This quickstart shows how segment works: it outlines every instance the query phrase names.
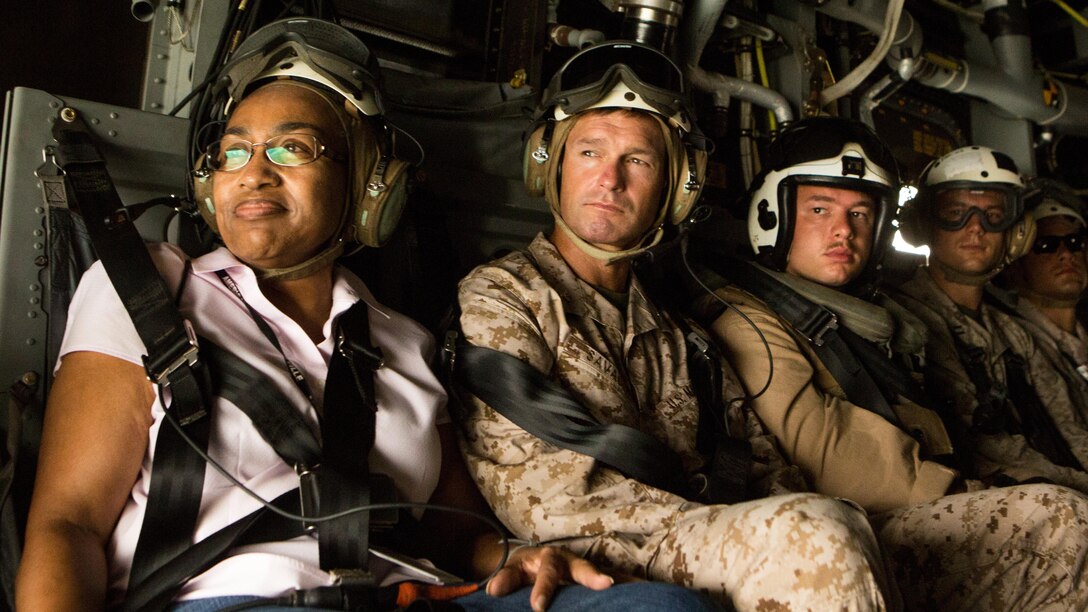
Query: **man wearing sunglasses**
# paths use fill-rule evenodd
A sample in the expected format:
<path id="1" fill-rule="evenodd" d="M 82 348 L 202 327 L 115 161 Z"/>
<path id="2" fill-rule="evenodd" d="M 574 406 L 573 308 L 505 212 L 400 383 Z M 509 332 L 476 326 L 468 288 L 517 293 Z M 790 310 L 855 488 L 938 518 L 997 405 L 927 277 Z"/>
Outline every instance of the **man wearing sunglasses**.
<path id="1" fill-rule="evenodd" d="M 979 482 L 966 482 L 947 464 L 953 449 L 940 417 L 931 410 L 912 368 L 925 343 L 922 323 L 873 288 L 892 234 L 898 194 L 897 165 L 886 145 L 865 125 L 841 118 L 806 118 L 784 129 L 764 156 L 765 169 L 750 189 L 748 231 L 756 262 L 731 261 L 726 254 L 707 254 L 703 278 L 717 290 L 713 296 L 701 296 L 697 304 L 743 381 L 749 403 L 777 439 L 788 459 L 800 468 L 816 492 L 852 500 L 866 509 L 907 610 L 1034 609 L 1068 594 L 1060 606 L 1082 607 L 1088 596 L 1078 572 L 1065 573 L 1060 563 L 1043 571 L 1038 559 L 1066 555 L 1080 559 L 1088 546 L 1088 529 L 1060 516 L 1086 516 L 1088 502 L 1073 492 L 1046 484 L 1012 490 L 980 490 Z M 1030 575 L 1035 570 L 1063 574 L 1062 582 L 1044 594 Z"/>
<path id="2" fill-rule="evenodd" d="M 707 406 L 716 416 L 702 419 L 682 321 L 653 302 L 633 270 L 631 259 L 661 240 L 664 223 L 681 223 L 690 211 L 703 179 L 705 152 L 698 147 L 679 69 L 659 51 L 629 42 L 609 42 L 591 47 L 574 56 L 552 79 L 526 145 L 526 180 L 530 191 L 544 196 L 554 216 L 555 229 L 537 237 L 527 248 L 475 269 L 459 284 L 460 324 L 468 343 L 504 354 L 561 387 L 549 404 L 531 406 L 531 417 L 585 412 L 566 428 L 530 434 L 531 419 L 514 422 L 516 409 L 466 396 L 464 453 L 471 473 L 498 517 L 520 538 L 560 542 L 603 564 L 646 577 L 698 588 L 733 609 L 873 610 L 894 607 L 894 597 L 885 601 L 884 572 L 871 531 L 858 508 L 814 493 L 784 495 L 804 487 L 750 411 L 737 402 Z M 654 486 L 615 466 L 636 447 L 610 441 L 607 449 L 619 456 L 611 463 L 596 459 L 593 449 L 573 450 L 571 438 L 580 438 L 590 420 L 608 428 L 622 427 L 637 440 L 653 439 L 662 447 L 649 462 L 664 465 L 676 458 L 676 468 Z M 731 463 L 720 470 L 739 481 L 730 504 L 689 484 L 706 480 L 702 434 L 724 428 Z M 735 377 L 719 358 L 709 363 L 726 400 L 742 394 Z M 545 384 L 516 383 L 512 392 Z"/>
<path id="3" fill-rule="evenodd" d="M 1064 185 L 1037 178 L 1032 185 L 1033 191 L 1028 201 L 1037 226 L 1037 233 L 1031 251 L 1011 265 L 1004 275 L 1009 286 L 1019 297 L 1016 307 L 1019 322 L 1031 335 L 1038 349 L 1052 369 L 1062 377 L 1070 394 L 1068 403 L 1063 402 L 1047 405 L 1048 411 L 1069 448 L 1082 465 L 1088 464 L 1088 332 L 1076 318 L 1076 306 L 1088 284 L 1088 261 L 1085 248 L 1087 236 L 1081 200 Z"/>
<path id="4" fill-rule="evenodd" d="M 998 272 L 1033 248 L 1034 220 L 1024 213 L 1022 180 L 1013 161 L 1002 153 L 978 146 L 956 150 L 932 162 L 920 175 L 918 195 L 901 211 L 901 231 L 909 243 L 930 246 L 929 263 L 899 288 L 895 297 L 925 321 L 928 331 L 925 366 L 926 386 L 935 407 L 945 419 L 960 451 L 960 468 L 968 476 L 996 486 L 1043 479 L 1088 493 L 1088 477 L 1049 414 L 1071 412 L 1069 389 L 1037 349 L 1030 335 L 1014 320 L 1011 302 L 988 283 Z"/>

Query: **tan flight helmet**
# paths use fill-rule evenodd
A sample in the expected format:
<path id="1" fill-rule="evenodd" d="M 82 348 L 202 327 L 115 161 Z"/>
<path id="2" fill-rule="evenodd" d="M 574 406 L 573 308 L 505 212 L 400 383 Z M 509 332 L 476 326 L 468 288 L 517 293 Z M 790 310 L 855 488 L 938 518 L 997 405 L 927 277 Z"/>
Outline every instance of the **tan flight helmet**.
<path id="1" fill-rule="evenodd" d="M 572 56 L 555 74 L 544 92 L 527 139 L 524 155 L 524 178 L 531 196 L 544 196 L 552 211 L 556 224 L 579 248 L 592 257 L 609 263 L 636 256 L 660 242 L 664 234 L 663 223 L 680 224 L 691 212 L 705 180 L 707 156 L 702 135 L 695 126 L 682 73 L 673 61 L 656 49 L 633 41 L 607 41 L 589 47 Z M 565 143 L 574 122 L 571 118 L 587 110 L 611 108 L 645 111 L 658 121 L 667 147 L 668 168 L 664 199 L 655 223 L 634 248 L 616 252 L 599 249 L 576 235 L 561 218 L 559 198 L 560 170 Z"/>
<path id="2" fill-rule="evenodd" d="M 315 90 L 331 102 L 344 127 L 349 149 L 348 159 L 350 180 L 347 203 L 340 228 L 326 247 L 311 259 L 290 268 L 258 271 L 262 278 L 293 278 L 304 276 L 336 259 L 349 247 L 380 246 L 389 239 L 396 227 L 406 202 L 410 163 L 396 158 L 394 151 L 394 129 L 384 118 L 379 69 L 376 58 L 358 37 L 335 23 L 312 18 L 292 18 L 274 22 L 261 28 L 244 40 L 213 84 L 226 98 L 221 119 L 225 120 L 241 98 L 257 87 L 275 80 L 289 79 L 295 84 Z M 198 209 L 211 228 L 218 233 L 212 196 L 214 174 L 206 155 L 201 155 L 194 171 L 194 193 Z"/>

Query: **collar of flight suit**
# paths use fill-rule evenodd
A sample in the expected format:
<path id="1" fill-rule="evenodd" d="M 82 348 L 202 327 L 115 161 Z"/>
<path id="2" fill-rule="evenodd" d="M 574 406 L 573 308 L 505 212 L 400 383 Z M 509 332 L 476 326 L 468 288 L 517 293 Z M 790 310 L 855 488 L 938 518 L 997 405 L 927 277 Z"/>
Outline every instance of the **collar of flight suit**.
<path id="1" fill-rule="evenodd" d="M 579 278 L 544 234 L 540 232 L 529 245 L 528 252 L 543 277 L 562 299 L 565 310 L 573 315 L 588 317 L 603 325 L 611 327 L 632 336 L 662 328 L 661 313 L 649 299 L 633 271 L 629 282 L 627 312 L 622 312 L 589 284 Z"/>

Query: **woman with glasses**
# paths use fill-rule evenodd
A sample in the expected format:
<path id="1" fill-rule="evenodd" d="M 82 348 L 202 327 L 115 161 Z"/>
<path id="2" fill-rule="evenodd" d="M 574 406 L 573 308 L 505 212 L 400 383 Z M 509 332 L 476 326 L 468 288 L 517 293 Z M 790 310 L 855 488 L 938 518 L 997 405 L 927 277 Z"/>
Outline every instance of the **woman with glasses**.
<path id="1" fill-rule="evenodd" d="M 360 279 L 334 262 L 346 249 L 381 245 L 395 226 L 404 198 L 405 163 L 395 159 L 391 126 L 382 117 L 375 60 L 353 34 L 323 21 L 295 19 L 272 23 L 246 39 L 217 79 L 225 93 L 223 133 L 205 148 L 198 165 L 194 187 L 201 212 L 225 246 L 191 261 L 172 245 L 152 245 L 151 254 L 198 349 L 193 371 L 208 373 L 204 399 L 207 457 L 172 443 L 190 424 L 173 415 L 181 388 L 151 383 L 142 364 L 146 348 L 101 264 L 87 271 L 74 298 L 50 402 L 17 591 L 20 610 L 125 608 L 187 610 L 287 605 L 337 609 L 388 609 L 409 602 L 413 591 L 384 584 L 449 576 L 412 557 L 425 556 L 467 577 L 482 578 L 499 566 L 502 533 L 489 533 L 479 519 L 422 508 L 429 503 L 487 512 L 462 464 L 445 409 L 446 394 L 429 368 L 435 341 L 420 325 L 378 303 Z M 619 585 L 591 564 L 557 548 L 521 546 L 485 589 L 501 600 L 479 592 L 456 599 L 463 609 L 541 610 L 551 601 L 570 610 L 711 609 L 706 601 L 685 589 L 643 582 Z M 244 531 L 215 554 L 182 572 L 177 562 L 240 524 Z M 366 503 L 405 502 L 416 506 L 399 514 L 357 511 Z M 267 500 L 274 500 L 287 520 L 266 524 Z M 251 379 L 246 394 L 227 394 L 239 380 Z M 474 591 L 471 585 L 440 594 L 448 599 Z M 165 595 L 136 599 L 162 582 Z M 174 471 L 166 469 L 172 456 L 189 461 Z M 357 358 L 371 363 L 364 372 L 345 362 Z M 365 331 L 346 332 L 349 319 Z M 182 546 L 167 552 L 165 540 Z M 262 419 L 256 406 L 274 416 Z"/>

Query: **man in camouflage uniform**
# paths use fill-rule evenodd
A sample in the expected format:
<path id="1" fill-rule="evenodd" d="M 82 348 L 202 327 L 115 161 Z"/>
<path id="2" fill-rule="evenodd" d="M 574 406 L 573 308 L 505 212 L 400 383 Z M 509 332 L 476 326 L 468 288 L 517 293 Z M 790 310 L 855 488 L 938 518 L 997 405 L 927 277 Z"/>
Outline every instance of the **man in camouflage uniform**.
<path id="1" fill-rule="evenodd" d="M 925 354 L 925 379 L 927 391 L 953 433 L 962 460 L 961 468 L 988 484 L 1003 485 L 1043 479 L 1088 493 L 1088 477 L 1049 415 L 1073 412 L 1066 383 L 1041 355 L 1029 334 L 1013 320 L 1010 298 L 988 284 L 988 280 L 1030 248 L 1035 233 L 1032 218 L 1023 214 L 1022 182 L 1014 163 L 1004 154 L 982 147 L 967 147 L 954 151 L 931 163 L 921 175 L 918 195 L 902 211 L 901 230 L 910 243 L 930 246 L 929 265 L 920 269 L 893 297 L 925 321 L 928 332 Z"/>
<path id="2" fill-rule="evenodd" d="M 699 407 L 690 377 L 683 329 L 676 318 L 655 306 L 631 271 L 630 258 L 659 240 L 662 223 L 682 220 L 694 203 L 706 156 L 681 137 L 691 129 L 683 100 L 680 71 L 658 51 L 629 43 L 601 44 L 579 53 L 559 71 L 545 95 L 544 113 L 527 146 L 530 190 L 542 189 L 554 213 L 556 227 L 549 236 L 538 235 L 527 249 L 475 269 L 460 283 L 461 326 L 469 343 L 511 354 L 558 383 L 599 422 L 630 426 L 657 439 L 681 457 L 685 474 L 675 475 L 682 482 L 705 462 L 697 449 Z M 633 479 L 587 455 L 541 441 L 476 398 L 468 398 L 464 450 L 470 471 L 498 517 L 519 537 L 537 541 L 559 541 L 599 563 L 640 576 L 698 588 L 739 610 L 895 609 L 898 595 L 885 592 L 882 561 L 864 515 L 853 505 L 814 494 L 791 494 L 730 505 L 704 505 Z M 762 494 L 785 493 L 802 485 L 797 472 L 783 463 L 757 421 L 732 401 L 725 421 L 730 431 L 751 443 L 750 482 Z M 734 376 L 726 370 L 725 398 L 741 395 Z M 600 64 L 600 80 L 584 79 L 594 61 Z M 563 90 L 569 76 L 578 90 Z"/>
<path id="3" fill-rule="evenodd" d="M 1065 186 L 1052 181 L 1035 179 L 1028 202 L 1037 226 L 1037 233 L 1031 251 L 1012 264 L 1005 273 L 1006 280 L 1019 296 L 1016 306 L 1017 320 L 1032 337 L 1039 352 L 1062 378 L 1070 394 L 1070 401 L 1047 406 L 1050 415 L 1081 466 L 1088 465 L 1088 332 L 1076 318 L 1076 305 L 1088 284 L 1088 260 L 1085 249 L 1087 235 L 1081 200 Z"/>
<path id="4" fill-rule="evenodd" d="M 910 375 L 910 361 L 897 358 L 921 352 L 925 334 L 920 322 L 873 290 L 873 278 L 890 239 L 898 189 L 894 158 L 876 134 L 858 122 L 817 117 L 793 124 L 778 137 L 765 157 L 765 171 L 753 184 L 749 214 L 749 236 L 759 264 L 737 263 L 723 271 L 737 282 L 701 300 L 700 311 L 714 314 L 712 329 L 750 394 L 753 409 L 818 492 L 850 499 L 865 507 L 908 610 L 1082 609 L 1088 602 L 1083 563 L 1088 546 L 1088 501 L 1073 491 L 1046 484 L 980 491 L 981 483 L 963 481 L 955 470 L 941 463 L 953 450 L 940 418 L 926 407 L 921 388 Z"/>

